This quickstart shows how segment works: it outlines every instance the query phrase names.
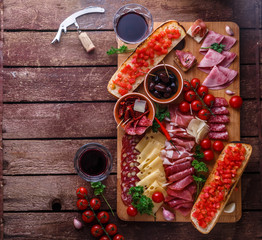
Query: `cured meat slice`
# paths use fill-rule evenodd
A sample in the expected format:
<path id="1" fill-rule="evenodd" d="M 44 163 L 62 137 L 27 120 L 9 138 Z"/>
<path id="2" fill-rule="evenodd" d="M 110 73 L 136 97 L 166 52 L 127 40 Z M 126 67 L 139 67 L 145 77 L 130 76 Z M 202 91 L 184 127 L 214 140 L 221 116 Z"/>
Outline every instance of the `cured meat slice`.
<path id="1" fill-rule="evenodd" d="M 174 207 L 174 209 L 179 210 L 181 208 L 191 209 L 193 206 L 193 202 L 185 202 L 187 203 L 182 203 L 177 205 L 177 206 Z"/>
<path id="2" fill-rule="evenodd" d="M 174 190 L 173 190 L 168 187 L 167 190 L 167 194 L 170 196 L 181 199 L 189 201 L 190 201 L 194 200 L 192 198 L 192 196 L 189 190 L 185 189 L 180 191 Z"/>
<path id="3" fill-rule="evenodd" d="M 223 124 L 210 123 L 209 126 L 210 132 L 222 132 L 226 131 L 226 126 L 227 125 Z"/>
<path id="4" fill-rule="evenodd" d="M 181 208 L 177 209 L 182 215 L 186 217 L 186 216 L 190 214 L 192 207 L 190 208 L 179 207 Z"/>
<path id="5" fill-rule="evenodd" d="M 198 66 L 199 69 L 204 72 L 209 73 L 212 68 L 217 65 L 221 63 L 226 57 L 220 53 L 216 51 L 212 50 L 214 49 L 209 49 L 208 51 Z"/>
<path id="6" fill-rule="evenodd" d="M 178 172 L 182 171 L 186 169 L 188 169 L 192 166 L 190 161 L 187 161 L 187 162 L 176 164 L 175 164 L 171 166 L 169 166 L 165 168 L 165 172 L 167 177 Z"/>
<path id="7" fill-rule="evenodd" d="M 221 54 L 226 57 L 224 59 L 222 62 L 220 62 L 219 66 L 225 67 L 229 67 L 236 57 L 237 55 L 236 53 L 227 51 L 223 51 Z"/>
<path id="8" fill-rule="evenodd" d="M 228 81 L 228 79 L 226 75 L 219 70 L 217 66 L 214 66 L 207 77 L 205 79 L 202 85 L 203 85 L 209 88 L 220 86 L 226 84 Z"/>
<path id="9" fill-rule="evenodd" d="M 227 68 L 226 68 L 222 66 L 218 66 L 218 69 L 227 77 L 229 82 L 230 82 L 236 77 L 237 73 L 237 71 Z"/>
<path id="10" fill-rule="evenodd" d="M 166 157 L 172 160 L 174 160 L 186 157 L 192 156 L 193 154 L 189 152 L 184 148 L 180 146 L 176 146 L 177 150 L 167 150 L 163 149 L 161 152 L 161 157 Z"/>
<path id="11" fill-rule="evenodd" d="M 183 139 L 183 140 L 179 138 L 173 138 L 172 141 L 176 146 L 180 146 L 184 147 L 187 151 L 191 151 L 195 144 L 196 143 L 192 140 L 188 139 Z M 173 145 L 168 141 L 166 141 L 165 144 L 166 150 L 173 149 L 175 149 Z"/>
<path id="12" fill-rule="evenodd" d="M 206 25 L 202 19 L 197 19 L 193 24 L 191 27 L 191 31 L 192 37 L 196 37 L 194 36 L 199 35 L 200 37 L 204 37 L 205 33 L 206 35 L 207 29 Z"/>
<path id="13" fill-rule="evenodd" d="M 190 192 L 192 195 L 196 192 L 197 188 L 195 184 L 193 183 L 191 183 L 191 184 L 187 186 L 187 188 Z"/>
<path id="14" fill-rule="evenodd" d="M 228 140 L 229 136 L 227 131 L 223 132 L 209 132 L 208 137 L 210 138 L 208 139 L 219 140 Z"/>
<path id="15" fill-rule="evenodd" d="M 228 103 L 226 99 L 222 97 L 216 97 L 214 102 L 213 107 L 220 107 L 224 106 L 227 107 L 228 105 Z"/>
<path id="16" fill-rule="evenodd" d="M 231 49 L 236 42 L 236 39 L 233 37 L 224 35 L 224 37 L 220 43 L 224 45 L 225 45 L 224 50 L 227 51 Z"/>
<path id="17" fill-rule="evenodd" d="M 193 168 L 185 169 L 185 170 L 174 174 L 168 177 L 168 180 L 171 182 L 177 181 L 184 178 L 189 175 L 193 174 L 194 172 L 194 168 L 192 167 Z"/>
<path id="18" fill-rule="evenodd" d="M 167 202 L 169 206 L 173 208 L 178 205 L 184 203 L 193 202 L 189 200 L 174 198 L 176 197 L 168 195 L 165 199 L 165 202 Z"/>
<path id="19" fill-rule="evenodd" d="M 182 190 L 191 183 L 193 182 L 193 177 L 190 175 L 186 177 L 185 178 L 178 181 L 170 185 L 169 186 L 170 189 L 175 190 Z"/>
<path id="20" fill-rule="evenodd" d="M 214 115 L 216 116 L 211 116 L 208 120 L 209 123 L 228 123 L 229 121 L 229 117 L 226 115 Z"/>
<path id="21" fill-rule="evenodd" d="M 170 117 L 171 123 L 172 121 L 175 126 L 186 128 L 191 120 L 194 118 L 192 115 L 186 114 L 182 114 L 179 110 L 177 105 L 173 104 L 171 104 L 170 106 L 169 104 Z"/>
<path id="22" fill-rule="evenodd" d="M 152 125 L 152 120 L 149 119 L 145 116 L 144 116 L 139 120 L 138 125 L 138 126 L 147 127 Z"/>
<path id="23" fill-rule="evenodd" d="M 217 44 L 221 43 L 224 37 L 224 35 L 219 34 L 213 31 L 209 31 L 205 39 L 204 40 L 202 45 L 200 49 L 200 52 L 204 54 L 209 50 L 207 49 L 202 49 L 202 47 L 209 47 L 214 43 L 219 43 Z"/>
<path id="24" fill-rule="evenodd" d="M 229 110 L 225 107 L 223 106 L 221 107 L 215 107 L 211 108 L 212 112 L 217 115 L 224 115 L 222 114 L 228 115 L 229 114 Z"/>
<path id="25" fill-rule="evenodd" d="M 178 159 L 173 162 L 175 164 L 177 164 L 187 162 L 191 162 L 195 159 L 192 157 L 186 157 L 184 158 Z"/>
<path id="26" fill-rule="evenodd" d="M 197 61 L 195 57 L 191 52 L 187 51 L 175 50 L 175 61 L 180 68 L 184 71 L 186 71 L 190 69 L 190 68 L 194 66 Z"/>

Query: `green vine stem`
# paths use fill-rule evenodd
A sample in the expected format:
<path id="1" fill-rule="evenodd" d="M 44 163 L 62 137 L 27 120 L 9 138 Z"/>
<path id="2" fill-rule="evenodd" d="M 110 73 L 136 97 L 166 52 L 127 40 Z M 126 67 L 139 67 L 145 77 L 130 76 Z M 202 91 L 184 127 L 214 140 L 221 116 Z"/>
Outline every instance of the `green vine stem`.
<path id="1" fill-rule="evenodd" d="M 110 205 L 104 196 L 103 193 L 101 194 L 104 200 L 108 206 L 113 216 L 115 216 L 113 211 Z"/>

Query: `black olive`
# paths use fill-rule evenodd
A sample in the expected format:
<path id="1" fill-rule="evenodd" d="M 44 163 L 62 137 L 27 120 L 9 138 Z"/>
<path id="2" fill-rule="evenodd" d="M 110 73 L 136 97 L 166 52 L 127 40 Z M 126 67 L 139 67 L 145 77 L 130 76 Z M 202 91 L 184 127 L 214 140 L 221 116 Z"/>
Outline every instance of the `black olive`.
<path id="1" fill-rule="evenodd" d="M 154 82 L 150 82 L 149 85 L 148 89 L 149 87 L 149 91 L 153 91 L 155 87 L 155 83 Z"/>
<path id="2" fill-rule="evenodd" d="M 171 95 L 172 94 L 167 92 L 165 93 L 164 94 L 164 98 L 169 98 Z"/>
<path id="3" fill-rule="evenodd" d="M 168 93 L 172 92 L 172 88 L 170 87 L 166 87 L 166 92 Z"/>
<path id="4" fill-rule="evenodd" d="M 166 92 L 166 86 L 160 83 L 155 85 L 155 90 L 157 90 L 159 92 Z"/>
<path id="5" fill-rule="evenodd" d="M 158 75 L 156 75 L 154 79 L 155 84 L 161 83 L 159 82 L 161 81 Z"/>
<path id="6" fill-rule="evenodd" d="M 162 72 L 159 74 L 159 78 L 160 78 L 162 82 L 167 83 L 169 82 L 169 76 L 165 73 L 167 72 Z"/>
<path id="7" fill-rule="evenodd" d="M 159 92 L 155 90 L 153 94 L 154 94 L 155 97 L 160 98 L 162 97 L 160 93 Z"/>
<path id="8" fill-rule="evenodd" d="M 169 76 L 170 81 L 173 82 L 174 82 L 176 78 L 174 74 L 171 73 Z"/>
<path id="9" fill-rule="evenodd" d="M 177 84 L 174 82 L 172 82 L 170 86 L 173 91 L 177 91 Z"/>

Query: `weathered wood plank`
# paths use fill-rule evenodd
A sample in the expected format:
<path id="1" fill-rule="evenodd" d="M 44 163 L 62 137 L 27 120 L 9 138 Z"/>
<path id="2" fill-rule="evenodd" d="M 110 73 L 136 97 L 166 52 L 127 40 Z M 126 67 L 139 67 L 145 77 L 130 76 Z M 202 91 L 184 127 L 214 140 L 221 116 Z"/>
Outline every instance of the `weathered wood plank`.
<path id="1" fill-rule="evenodd" d="M 79 137 L 83 138 L 92 137 L 116 137 L 116 125 L 113 116 L 113 112 L 114 102 L 102 102 L 98 103 L 48 104 L 4 104 L 3 135 L 4 139 L 11 139 L 44 138 L 74 138 Z M 241 136 L 258 136 L 258 131 L 255 101 L 253 100 L 249 100 L 244 102 L 241 112 Z"/>
<path id="2" fill-rule="evenodd" d="M 43 140 L 39 141 L 37 140 L 33 141 L 17 140 L 19 141 L 7 140 L 4 141 L 4 163 L 3 167 L 4 175 L 42 174 L 69 174 L 76 173 L 74 168 L 73 161 L 76 151 L 83 145 L 92 142 L 96 142 L 101 144 L 108 148 L 112 155 L 113 159 L 113 165 L 112 172 L 116 172 L 116 145 L 117 147 L 116 139 L 94 139 L 90 140 Z M 256 166 L 257 164 L 255 161 L 254 163 Z"/>
<path id="3" fill-rule="evenodd" d="M 5 32 L 4 35 L 5 42 L 4 43 L 4 66 L 67 66 L 108 65 L 112 65 L 116 64 L 116 56 L 109 56 L 105 53 L 110 47 L 116 45 L 115 34 L 111 31 L 106 32 L 93 32 L 87 33 L 96 47 L 94 51 L 87 53 L 81 44 L 77 32 L 68 32 L 61 40 L 59 44 L 50 44 L 55 35 L 53 32 L 19 32 L 19 39 L 16 32 Z"/>
<path id="4" fill-rule="evenodd" d="M 113 157 L 113 167 L 112 172 L 116 173 L 116 139 L 107 139 L 105 140 L 93 139 L 91 140 L 20 140 L 4 140 L 3 144 L 4 148 L 4 160 L 3 171 L 4 175 L 17 175 L 52 174 L 70 174 L 75 173 L 73 165 L 73 160 L 75 153 L 80 146 L 90 142 L 97 142 L 107 147 L 110 151 Z M 260 147 L 258 138 L 241 138 L 241 140 L 252 145 L 253 150 L 252 156 L 245 172 L 258 172 L 260 165 Z"/>
<path id="5" fill-rule="evenodd" d="M 4 2 L 5 15 L 5 29 L 31 29 L 35 30 L 50 29 L 56 30 L 62 21 L 74 12 L 87 6 L 98 6 L 105 8 L 106 13 L 102 15 L 93 14 L 93 15 L 84 16 L 78 19 L 80 26 L 85 29 L 113 29 L 113 17 L 116 11 L 122 6 L 130 1 L 123 2 L 115 0 L 110 2 L 106 1 L 89 1 L 87 5 L 84 0 L 79 1 L 73 0 L 65 3 L 65 2 L 61 0 L 55 1 L 49 0 L 40 5 L 34 0 L 27 0 L 18 2 L 14 0 L 8 0 Z M 236 1 L 230 1 L 225 4 L 222 2 L 209 2 L 202 0 L 196 2 L 191 0 L 179 1 L 161 1 L 139 0 L 135 3 L 140 3 L 149 9 L 152 14 L 154 21 L 164 21 L 168 19 L 176 19 L 179 21 L 193 21 L 199 18 L 204 18 L 205 21 L 234 21 L 244 28 L 253 28 L 255 25 L 255 11 L 256 1 L 254 0 L 247 1 L 243 0 L 235 2 Z M 205 7 L 203 9 L 203 3 Z"/>
<path id="6" fill-rule="evenodd" d="M 78 187 L 82 185 L 87 187 L 91 186 L 89 184 L 76 175 L 65 175 L 63 176 L 4 176 L 5 183 L 4 188 L 4 211 L 52 211 L 52 203 L 55 199 L 59 199 L 61 202 L 61 210 L 71 211 L 73 210 L 77 210 L 76 205 L 76 199 L 75 192 Z M 262 194 L 260 184 L 260 176 L 257 172 L 253 174 L 244 174 L 242 178 L 242 193 L 243 209 L 262 209 L 261 194 Z M 116 209 L 116 175 L 110 175 L 104 182 L 108 187 L 105 193 L 106 196 L 113 209 Z M 102 208 L 107 209 L 107 207 L 104 202 Z M 91 189 L 89 192 L 94 193 Z"/>
<path id="7" fill-rule="evenodd" d="M 262 235 L 261 230 L 262 215 L 260 211 L 253 212 L 244 212 L 241 220 L 236 223 L 218 223 L 212 231 L 207 236 L 200 233 L 193 227 L 191 223 L 160 223 L 128 222 L 124 222 L 115 217 L 109 221 L 117 225 L 120 234 L 124 235 L 125 239 L 133 240 L 142 239 L 161 239 L 170 240 L 174 239 L 174 235 L 178 239 L 202 240 L 207 239 L 226 239 L 230 240 L 237 239 L 260 239 Z M 76 217 L 81 218 L 80 214 L 76 213 L 5 213 L 5 218 L 4 239 L 62 239 L 93 239 L 90 233 L 91 225 L 84 225 L 83 229 L 79 231 L 75 230 L 73 226 L 73 218 Z"/>
<path id="8" fill-rule="evenodd" d="M 106 88 L 108 81 L 115 71 L 117 67 L 95 67 L 91 68 L 87 67 L 88 68 L 5 68 L 3 75 L 5 80 L 4 83 L 4 91 L 3 96 L 4 102 L 29 102 L 52 101 L 91 101 L 112 100 L 116 99 L 109 94 Z M 256 74 L 255 69 L 255 65 L 241 65 L 240 69 L 240 82 L 241 96 L 244 98 L 255 98 L 255 81 Z M 261 83 L 261 98 L 262 96 L 262 81 Z M 261 73 L 262 71 L 262 65 L 261 67 Z"/>
<path id="9" fill-rule="evenodd" d="M 114 102 L 104 102 L 102 103 L 84 103 L 62 104 L 10 104 L 4 105 L 3 134 L 4 138 L 71 138 L 80 137 L 84 138 L 91 137 L 116 137 L 116 124 L 113 117 L 113 112 Z"/>
<path id="10" fill-rule="evenodd" d="M 68 32 L 63 38 L 59 44 L 53 45 L 50 43 L 55 33 L 47 32 L 19 32 L 19 39 L 16 32 L 5 32 L 4 36 L 5 40 L 4 47 L 4 66 L 63 66 L 110 65 L 116 64 L 116 56 L 107 56 L 106 51 L 112 46 L 116 46 L 115 33 L 111 31 L 105 31 L 101 32 L 90 32 L 89 34 L 91 39 L 97 48 L 91 53 L 87 54 L 81 45 L 76 32 Z M 255 30 L 245 30 L 240 31 L 241 46 L 249 46 L 240 48 L 240 60 L 241 64 L 250 64 L 255 63 L 255 50 L 258 39 L 249 36 L 254 36 Z M 259 61 L 262 62 L 262 56 Z M 262 33 L 261 29 L 260 34 Z"/>

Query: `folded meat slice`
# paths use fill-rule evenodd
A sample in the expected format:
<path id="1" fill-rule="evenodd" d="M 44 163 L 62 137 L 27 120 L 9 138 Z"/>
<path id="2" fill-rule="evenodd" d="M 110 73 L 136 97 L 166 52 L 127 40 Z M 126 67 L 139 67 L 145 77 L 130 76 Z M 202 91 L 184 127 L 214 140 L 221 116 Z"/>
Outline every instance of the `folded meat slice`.
<path id="1" fill-rule="evenodd" d="M 220 53 L 210 48 L 204 57 L 201 61 L 198 66 L 199 69 L 204 72 L 209 73 L 213 67 L 220 64 L 226 57 Z"/>
<path id="2" fill-rule="evenodd" d="M 190 214 L 192 207 L 189 208 L 181 207 L 178 209 L 177 209 L 182 215 L 186 217 L 186 216 Z"/>
<path id="3" fill-rule="evenodd" d="M 229 67 L 236 57 L 237 55 L 236 53 L 227 51 L 223 51 L 221 54 L 226 57 L 224 59 L 223 61 L 219 63 L 219 66 L 225 67 Z"/>
<path id="4" fill-rule="evenodd" d="M 180 191 L 174 190 L 173 190 L 168 187 L 167 190 L 167 194 L 172 197 L 181 199 L 188 201 L 192 201 L 193 200 L 192 195 L 189 190 L 185 189 Z M 169 203 L 173 205 L 174 205 L 174 202 Z"/>
<path id="5" fill-rule="evenodd" d="M 229 114 L 229 110 L 225 107 L 224 106 L 220 107 L 212 107 L 211 110 L 215 115 L 224 115 L 222 114 L 228 115 Z"/>
<path id="6" fill-rule="evenodd" d="M 178 163 L 180 164 L 175 164 L 171 166 L 169 166 L 165 168 L 165 172 L 167 177 L 171 175 L 184 170 L 187 169 L 191 168 L 191 166 L 192 166 L 190 161 L 186 161 L 188 162 Z"/>
<path id="7" fill-rule="evenodd" d="M 187 151 L 191 151 L 195 144 L 195 141 L 194 140 L 186 139 L 182 139 L 174 137 L 173 139 L 172 137 L 172 141 L 177 147 L 177 145 L 180 146 L 184 147 Z M 175 149 L 173 145 L 168 141 L 166 141 L 165 144 L 166 150 L 173 149 Z"/>
<path id="8" fill-rule="evenodd" d="M 234 37 L 228 36 L 227 37 L 226 34 L 220 43 L 224 45 L 225 45 L 224 50 L 227 51 L 231 49 L 236 42 L 236 39 Z"/>
<path id="9" fill-rule="evenodd" d="M 161 157 L 165 157 L 171 159 L 169 160 L 174 160 L 186 157 L 189 157 L 193 155 L 193 154 L 189 152 L 184 148 L 180 146 L 176 146 L 177 149 L 175 150 L 164 150 L 166 149 L 161 150 Z"/>
<path id="10" fill-rule="evenodd" d="M 175 50 L 175 54 L 179 61 L 181 63 L 184 68 L 189 69 L 196 63 L 196 59 L 194 55 L 191 52 L 187 51 Z"/>
<path id="11" fill-rule="evenodd" d="M 182 190 L 191 183 L 193 182 L 193 177 L 190 175 L 186 177 L 185 178 L 178 181 L 170 185 L 169 186 L 170 189 L 173 190 Z"/>
<path id="12" fill-rule="evenodd" d="M 186 128 L 191 120 L 194 118 L 192 115 L 188 114 L 184 114 L 180 112 L 177 105 L 173 104 L 171 104 L 170 106 L 169 104 L 170 119 L 172 123 L 176 126 Z"/>
<path id="13" fill-rule="evenodd" d="M 209 31 L 205 39 L 204 40 L 202 45 L 200 49 L 200 53 L 206 54 L 205 53 L 209 50 L 207 49 L 202 49 L 202 47 L 209 47 L 214 43 L 219 43 L 217 44 L 221 43 L 224 37 L 224 35 L 222 35 L 213 31 Z"/>
<path id="14" fill-rule="evenodd" d="M 205 79 L 202 85 L 203 85 L 209 88 L 220 86 L 226 84 L 228 81 L 228 79 L 226 75 L 220 71 L 218 67 L 216 66 L 214 66 L 209 74 Z"/>
<path id="15" fill-rule="evenodd" d="M 218 66 L 218 68 L 228 79 L 228 81 L 232 81 L 236 76 L 237 75 L 237 71 L 221 66 Z"/>
<path id="16" fill-rule="evenodd" d="M 170 182 L 174 182 L 184 178 L 189 175 L 192 175 L 194 172 L 194 168 L 192 167 L 188 169 L 183 170 L 185 171 L 178 172 L 168 177 L 168 181 Z"/>
<path id="17" fill-rule="evenodd" d="M 173 196 L 169 195 L 165 198 L 165 202 L 168 203 L 169 206 L 173 208 L 178 205 L 184 203 L 192 202 L 192 199 L 191 201 L 189 200 L 177 198 Z"/>
<path id="18" fill-rule="evenodd" d="M 177 205 L 177 206 L 174 207 L 174 209 L 179 210 L 181 208 L 191 209 L 193 206 L 193 202 L 185 202 L 187 203 L 182 203 Z"/>

